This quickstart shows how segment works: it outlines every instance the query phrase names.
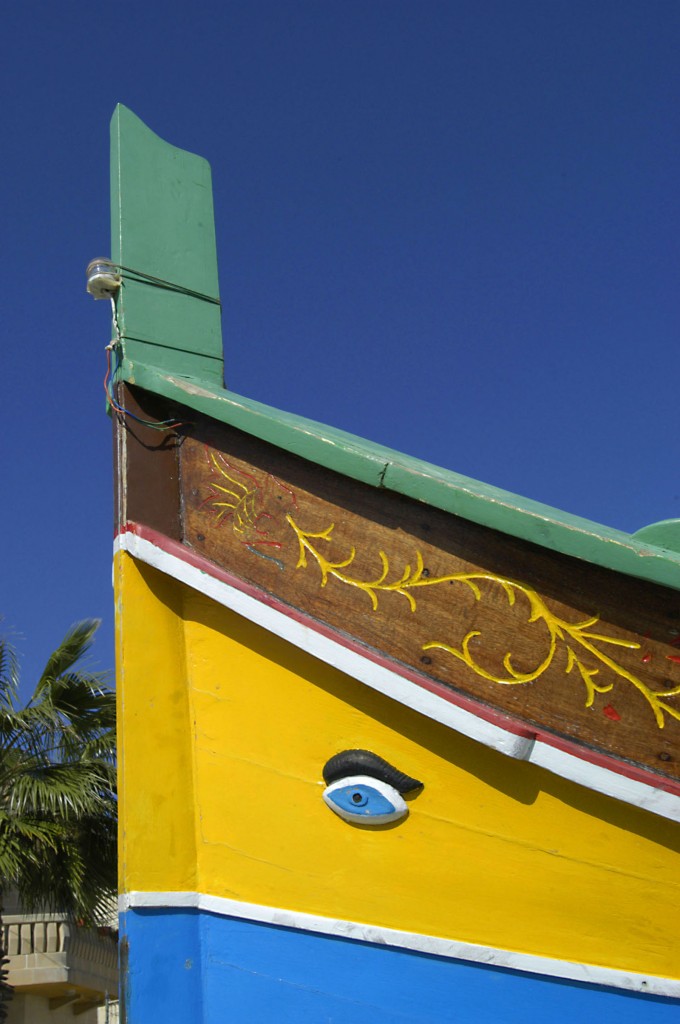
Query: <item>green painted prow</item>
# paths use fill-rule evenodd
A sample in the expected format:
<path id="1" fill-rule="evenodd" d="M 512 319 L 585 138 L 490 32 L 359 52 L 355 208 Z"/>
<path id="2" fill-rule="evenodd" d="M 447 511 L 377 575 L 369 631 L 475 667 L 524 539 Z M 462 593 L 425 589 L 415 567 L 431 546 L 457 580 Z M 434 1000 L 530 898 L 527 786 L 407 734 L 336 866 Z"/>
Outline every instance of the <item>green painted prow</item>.
<path id="1" fill-rule="evenodd" d="M 111 123 L 111 190 L 112 262 L 158 280 L 154 282 L 124 270 L 117 307 L 125 359 L 152 365 L 160 370 L 207 381 L 222 387 L 224 373 L 211 174 L 210 166 L 204 158 L 175 147 L 161 139 L 124 105 L 117 105 Z"/>

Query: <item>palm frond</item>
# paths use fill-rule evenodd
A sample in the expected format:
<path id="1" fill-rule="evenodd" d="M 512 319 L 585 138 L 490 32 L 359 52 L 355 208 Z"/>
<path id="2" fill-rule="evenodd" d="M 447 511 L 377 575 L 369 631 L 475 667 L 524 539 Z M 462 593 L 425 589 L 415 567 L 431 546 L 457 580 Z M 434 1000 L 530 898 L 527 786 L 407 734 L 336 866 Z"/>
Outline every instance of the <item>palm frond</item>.
<path id="1" fill-rule="evenodd" d="M 0 704 L 12 707 L 17 693 L 19 682 L 19 669 L 17 653 L 11 642 L 6 639 L 0 639 Z"/>
<path id="2" fill-rule="evenodd" d="M 74 626 L 50 658 L 26 708 L 15 707 L 18 675 L 11 645 L 0 645 L 0 890 L 15 887 L 26 907 L 41 906 L 67 911 L 89 922 L 95 920 L 97 908 L 111 900 L 116 889 L 116 851 L 117 805 L 115 769 L 115 695 L 106 684 L 106 676 L 78 668 L 77 661 L 89 648 L 99 621 L 87 620 Z"/>
<path id="3" fill-rule="evenodd" d="M 115 724 L 116 718 L 115 693 L 107 688 L 99 677 L 82 678 L 77 673 L 70 673 L 44 688 L 39 698 L 17 713 L 14 722 L 15 726 L 24 733 L 24 743 L 29 735 L 32 743 L 49 752 L 52 757 L 66 760 L 80 755 L 84 747 L 91 746 L 98 740 L 102 751 L 107 747 L 112 752 L 115 746 Z M 0 722 L 0 746 L 2 742 L 2 726 Z M 17 734 L 17 740 L 21 743 L 21 737 Z"/>
<path id="4" fill-rule="evenodd" d="M 59 840 L 60 826 L 54 822 L 7 817 L 0 811 L 0 875 L 4 889 L 19 886 L 27 871 L 32 875 L 34 870 L 38 870 L 59 853 Z"/>
<path id="5" fill-rule="evenodd" d="M 95 816 L 81 819 L 76 827 L 50 838 L 56 845 L 55 856 L 41 859 L 32 858 L 22 865 L 23 873 L 16 885 L 22 900 L 26 906 L 45 906 L 74 914 L 86 923 L 94 922 L 108 901 L 112 900 L 115 889 L 116 857 L 116 819 Z"/>
<path id="6" fill-rule="evenodd" d="M 111 767 L 103 763 L 83 761 L 76 764 L 52 764 L 36 766 L 18 776 L 15 780 L 6 808 L 8 813 L 18 816 L 44 813 L 60 820 L 103 811 L 110 800 L 115 781 Z"/>
<path id="7" fill-rule="evenodd" d="M 86 619 L 73 625 L 58 648 L 51 654 L 36 687 L 34 699 L 41 693 L 44 688 L 70 670 L 83 656 L 91 647 L 94 635 L 100 624 L 101 620 L 97 619 Z"/>

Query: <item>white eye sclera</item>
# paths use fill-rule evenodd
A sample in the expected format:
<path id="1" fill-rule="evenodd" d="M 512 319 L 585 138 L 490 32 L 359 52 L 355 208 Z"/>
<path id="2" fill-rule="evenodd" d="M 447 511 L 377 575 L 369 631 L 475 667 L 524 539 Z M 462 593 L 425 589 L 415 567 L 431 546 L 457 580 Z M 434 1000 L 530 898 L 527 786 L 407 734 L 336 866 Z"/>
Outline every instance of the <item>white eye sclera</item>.
<path id="1" fill-rule="evenodd" d="M 408 808 L 401 794 L 392 786 L 371 776 L 349 776 L 335 781 L 323 791 L 323 799 L 332 810 L 346 821 L 367 824 L 381 824 L 398 820 L 408 814 Z"/>

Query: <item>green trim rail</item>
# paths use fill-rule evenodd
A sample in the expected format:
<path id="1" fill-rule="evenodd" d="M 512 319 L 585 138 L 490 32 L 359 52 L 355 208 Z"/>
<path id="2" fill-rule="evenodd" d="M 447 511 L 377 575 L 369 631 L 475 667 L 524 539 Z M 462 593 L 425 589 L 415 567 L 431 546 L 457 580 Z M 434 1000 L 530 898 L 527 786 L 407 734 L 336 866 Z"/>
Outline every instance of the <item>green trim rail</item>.
<path id="1" fill-rule="evenodd" d="M 680 590 L 680 553 L 653 543 L 658 535 L 668 545 L 680 538 L 680 519 L 646 527 L 636 536 L 611 529 L 427 463 L 338 430 L 295 415 L 282 412 L 203 381 L 165 374 L 156 368 L 125 359 L 120 376 L 126 382 L 180 404 L 352 479 L 399 493 L 462 518 L 553 550 L 619 572 Z"/>

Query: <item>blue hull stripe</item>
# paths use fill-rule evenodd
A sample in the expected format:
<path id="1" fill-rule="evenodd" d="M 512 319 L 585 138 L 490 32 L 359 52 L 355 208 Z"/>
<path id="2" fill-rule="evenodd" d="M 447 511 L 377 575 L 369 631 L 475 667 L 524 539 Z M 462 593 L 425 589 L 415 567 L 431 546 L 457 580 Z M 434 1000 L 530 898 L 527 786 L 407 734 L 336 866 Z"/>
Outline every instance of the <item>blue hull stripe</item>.
<path id="1" fill-rule="evenodd" d="M 157 1020 L 169 1024 L 222 1024 L 227 1021 L 248 1024 L 427 1024 L 532 1024 L 575 1019 L 596 1021 L 600 1024 L 676 1024 L 680 1017 L 680 1000 L 638 994 L 479 965 L 325 935 L 222 916 L 199 910 L 133 909 L 121 915 L 122 948 L 128 960 L 126 1002 L 128 1024 L 145 1024 Z"/>

